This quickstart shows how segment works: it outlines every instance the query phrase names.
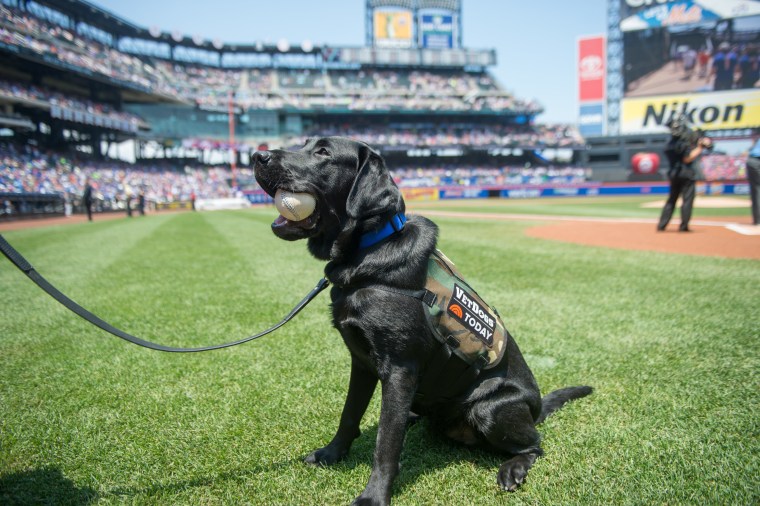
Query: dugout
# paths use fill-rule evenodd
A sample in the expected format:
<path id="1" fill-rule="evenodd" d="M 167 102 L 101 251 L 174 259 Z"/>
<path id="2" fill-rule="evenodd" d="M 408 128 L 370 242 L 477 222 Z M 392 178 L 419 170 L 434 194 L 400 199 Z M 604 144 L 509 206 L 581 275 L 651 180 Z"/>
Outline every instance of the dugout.
<path id="1" fill-rule="evenodd" d="M 29 193 L 6 193 L 4 192 L 0 194 L 0 221 L 8 221 L 17 219 L 40 218 L 44 217 L 63 216 L 65 212 L 64 199 L 61 195 L 55 194 Z"/>

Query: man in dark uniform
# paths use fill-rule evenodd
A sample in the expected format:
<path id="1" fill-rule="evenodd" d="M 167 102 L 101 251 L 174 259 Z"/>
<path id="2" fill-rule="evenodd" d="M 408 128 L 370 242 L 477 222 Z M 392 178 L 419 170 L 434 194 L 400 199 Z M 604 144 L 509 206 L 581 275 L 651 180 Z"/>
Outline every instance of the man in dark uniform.
<path id="1" fill-rule="evenodd" d="M 697 161 L 705 149 L 710 149 L 713 143 L 708 137 L 697 136 L 690 130 L 686 118 L 680 117 L 670 121 L 671 137 L 666 147 L 665 152 L 669 162 L 668 176 L 670 183 L 669 196 L 664 207 L 657 227 L 657 231 L 664 231 L 672 216 L 678 197 L 682 197 L 680 232 L 690 232 L 689 226 L 696 189 L 697 171 Z"/>
<path id="2" fill-rule="evenodd" d="M 747 178 L 750 186 L 751 210 L 753 225 L 760 226 L 760 136 L 758 136 L 750 149 L 746 165 Z"/>
<path id="3" fill-rule="evenodd" d="M 139 192 L 138 197 L 138 211 L 141 216 L 145 216 L 145 193 L 143 189 L 142 188 Z"/>
<path id="4" fill-rule="evenodd" d="M 92 209 L 93 199 L 91 182 L 89 177 L 87 177 L 85 183 L 85 188 L 83 194 L 82 201 L 86 210 L 87 215 L 89 221 L 92 221 Z"/>

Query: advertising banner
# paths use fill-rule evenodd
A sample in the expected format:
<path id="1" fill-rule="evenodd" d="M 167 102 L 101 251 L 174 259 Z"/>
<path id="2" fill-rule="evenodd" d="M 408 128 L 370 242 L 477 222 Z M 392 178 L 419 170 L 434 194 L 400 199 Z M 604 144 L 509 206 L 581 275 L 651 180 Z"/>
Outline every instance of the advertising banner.
<path id="1" fill-rule="evenodd" d="M 273 198 L 268 195 L 267 193 L 260 189 L 254 190 L 244 190 L 243 193 L 250 203 L 255 204 L 273 204 L 274 202 Z"/>
<path id="2" fill-rule="evenodd" d="M 376 47 L 395 48 L 412 48 L 413 36 L 412 12 L 408 10 L 384 10 L 375 10 L 374 15 L 374 38 Z"/>
<path id="3" fill-rule="evenodd" d="M 470 199 L 487 198 L 490 192 L 486 189 L 477 187 L 473 188 L 457 187 L 447 187 L 439 190 L 439 199 Z"/>
<path id="4" fill-rule="evenodd" d="M 439 189 L 432 187 L 426 187 L 422 188 L 401 188 L 402 195 L 406 201 L 428 201 L 439 200 Z"/>
<path id="5" fill-rule="evenodd" d="M 446 15 L 438 14 L 421 14 L 419 20 L 420 46 L 427 49 L 452 49 L 454 46 L 455 34 L 454 36 L 455 29 L 454 16 L 450 14 Z"/>
<path id="6" fill-rule="evenodd" d="M 667 121 L 684 114 L 694 126 L 706 130 L 745 129 L 760 127 L 760 91 L 733 90 L 722 92 L 626 98 L 621 101 L 621 114 L 620 129 L 622 134 L 643 133 L 662 133 L 667 131 Z"/>
<path id="7" fill-rule="evenodd" d="M 669 191 L 669 183 L 608 183 L 604 184 L 594 183 L 588 183 L 574 187 L 562 187 L 540 186 L 501 190 L 500 198 L 540 198 L 547 197 L 600 196 L 645 195 L 667 195 Z M 700 182 L 697 186 L 697 194 L 714 195 L 718 194 L 729 195 L 746 195 L 748 191 L 748 183 L 740 183 Z"/>
<path id="8" fill-rule="evenodd" d="M 579 88 L 579 99 L 582 102 L 593 101 L 602 101 L 605 97 L 605 77 L 606 59 L 605 52 L 606 40 L 604 36 L 594 36 L 596 37 L 582 38 L 578 39 L 578 66 Z"/>
<path id="9" fill-rule="evenodd" d="M 481 187 L 460 188 L 450 187 L 431 187 L 425 188 L 426 192 L 410 193 L 410 195 L 426 200 L 503 198 L 508 199 L 541 198 L 546 197 L 578 197 L 632 195 L 667 195 L 670 187 L 668 182 L 650 182 L 632 183 L 626 182 L 614 183 L 587 182 L 578 184 L 559 186 L 549 184 L 537 185 L 507 185 L 500 188 L 489 187 L 488 189 Z M 716 195 L 747 195 L 750 187 L 746 181 L 705 181 L 697 183 L 697 194 Z M 402 189 L 406 199 L 407 191 L 412 189 Z M 438 197 L 432 197 L 434 193 L 438 193 Z"/>
<path id="10" fill-rule="evenodd" d="M 717 20 L 760 15 L 760 1 L 756 0 L 622 0 L 624 17 L 620 24 L 621 31 L 633 31 L 671 26 L 695 24 L 718 21 Z"/>
<path id="11" fill-rule="evenodd" d="M 583 104 L 583 102 L 580 106 L 579 129 L 581 135 L 585 137 L 594 136 L 599 136 L 604 135 L 604 125 L 605 121 L 604 112 L 604 107 L 602 103 Z"/>

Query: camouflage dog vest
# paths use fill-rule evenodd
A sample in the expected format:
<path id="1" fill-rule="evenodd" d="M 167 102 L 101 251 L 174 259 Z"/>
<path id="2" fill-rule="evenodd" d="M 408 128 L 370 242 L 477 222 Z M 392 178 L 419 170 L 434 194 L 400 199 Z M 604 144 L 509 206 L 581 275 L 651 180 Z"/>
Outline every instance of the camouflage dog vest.
<path id="1" fill-rule="evenodd" d="M 431 353 L 427 360 L 415 394 L 415 412 L 422 414 L 431 406 L 462 394 L 473 382 L 482 370 L 496 367 L 504 356 L 509 336 L 497 311 L 483 301 L 474 289 L 466 282 L 450 260 L 438 250 L 434 250 L 429 259 L 426 284 L 423 290 L 411 290 L 370 284 L 371 288 L 412 297 L 422 301 L 428 325 L 440 346 Z"/>
<path id="2" fill-rule="evenodd" d="M 427 281 L 424 289 L 436 295 L 432 304 L 425 304 L 428 323 L 436 338 L 442 343 L 452 348 L 452 352 L 469 365 L 477 363 L 483 369 L 488 369 L 497 365 L 503 357 L 506 346 L 507 332 L 497 311 L 484 302 L 474 289 L 465 281 L 452 262 L 440 250 L 435 250 L 429 259 Z"/>

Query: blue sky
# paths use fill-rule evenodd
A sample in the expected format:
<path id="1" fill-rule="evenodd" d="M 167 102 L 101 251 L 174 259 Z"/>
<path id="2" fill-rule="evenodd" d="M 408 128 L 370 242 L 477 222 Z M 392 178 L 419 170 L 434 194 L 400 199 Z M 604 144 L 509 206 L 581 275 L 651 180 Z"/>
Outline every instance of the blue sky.
<path id="1" fill-rule="evenodd" d="M 538 118 L 540 122 L 576 122 L 578 108 L 576 62 L 578 37 L 606 33 L 606 0 L 463 0 L 463 43 L 465 47 L 483 49 L 496 48 L 498 64 L 490 70 L 503 86 L 521 98 L 536 99 L 545 106 L 545 112 Z M 365 0 L 247 0 L 219 0 L 199 2 L 182 0 L 90 0 L 96 4 L 144 27 L 156 26 L 166 31 L 179 31 L 188 35 L 199 35 L 212 40 L 218 38 L 226 42 L 275 42 L 284 38 L 297 45 L 306 38 L 317 44 L 360 46 L 365 44 Z"/>

